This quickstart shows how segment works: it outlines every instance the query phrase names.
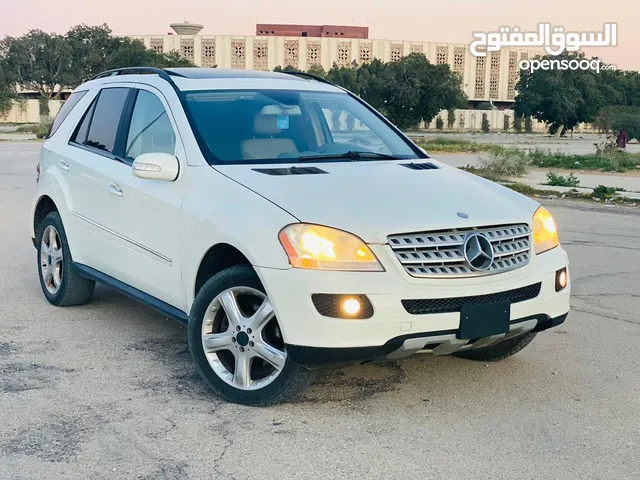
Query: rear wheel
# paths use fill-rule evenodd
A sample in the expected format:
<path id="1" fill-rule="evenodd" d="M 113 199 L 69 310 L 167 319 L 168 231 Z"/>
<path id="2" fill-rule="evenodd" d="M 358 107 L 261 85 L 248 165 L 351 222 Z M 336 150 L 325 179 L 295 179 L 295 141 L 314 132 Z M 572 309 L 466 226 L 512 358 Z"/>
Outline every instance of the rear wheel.
<path id="1" fill-rule="evenodd" d="M 314 380 L 314 372 L 292 363 L 288 358 L 281 330 L 269 299 L 256 273 L 250 265 L 242 265 L 229 268 L 219 273 L 206 282 L 196 297 L 189 324 L 189 342 L 192 355 L 201 375 L 218 395 L 232 402 L 253 405 L 267 405 L 288 400 L 298 395 Z"/>
<path id="2" fill-rule="evenodd" d="M 494 362 L 503 360 L 517 353 L 528 345 L 537 336 L 533 331 L 525 334 L 516 336 L 499 342 L 487 347 L 460 351 L 453 354 L 458 357 L 477 361 Z"/>
<path id="3" fill-rule="evenodd" d="M 59 212 L 50 212 L 38 226 L 36 234 L 38 267 L 39 278 L 43 293 L 49 302 L 57 306 L 68 306 L 84 304 L 90 301 L 95 287 L 95 282 L 82 277 L 74 268 L 63 224 Z"/>

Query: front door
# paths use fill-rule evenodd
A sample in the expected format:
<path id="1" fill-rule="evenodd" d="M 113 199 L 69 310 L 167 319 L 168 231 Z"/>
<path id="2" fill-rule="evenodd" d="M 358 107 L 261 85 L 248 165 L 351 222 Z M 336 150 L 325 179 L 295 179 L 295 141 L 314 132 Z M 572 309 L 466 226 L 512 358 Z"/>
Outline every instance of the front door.
<path id="1" fill-rule="evenodd" d="M 186 165 L 184 153 L 171 112 L 162 93 L 148 86 L 136 89 L 121 129 L 123 147 L 117 167 L 112 173 L 108 183 L 112 186 L 109 226 L 116 232 L 121 249 L 116 257 L 111 259 L 113 268 L 120 272 L 118 279 L 179 309 L 184 310 L 181 282 L 180 225 L 182 201 L 184 194 L 181 176 L 172 182 L 142 179 L 134 176 L 131 165 L 137 156 L 146 153 L 168 153 L 177 156 L 182 165 L 181 171 Z"/>

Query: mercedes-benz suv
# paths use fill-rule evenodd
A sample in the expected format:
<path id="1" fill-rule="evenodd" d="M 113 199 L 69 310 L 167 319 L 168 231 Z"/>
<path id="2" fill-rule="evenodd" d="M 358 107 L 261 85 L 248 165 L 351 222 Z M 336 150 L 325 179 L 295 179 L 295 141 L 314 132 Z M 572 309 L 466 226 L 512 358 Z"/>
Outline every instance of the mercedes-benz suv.
<path id="1" fill-rule="evenodd" d="M 48 302 L 62 307 L 90 302 L 96 281 L 106 283 L 173 318 L 187 323 L 190 349 L 201 376 L 223 398 L 244 404 L 268 404 L 291 398 L 308 386 L 320 365 L 402 357 L 417 352 L 487 361 L 505 359 L 531 342 L 536 333 L 564 322 L 569 310 L 569 264 L 550 213 L 533 200 L 494 183 L 436 161 L 363 100 L 348 91 L 311 75 L 210 69 L 157 69 L 143 67 L 108 71 L 75 89 L 60 111 L 42 146 L 37 190 L 30 219 L 41 287 Z"/>

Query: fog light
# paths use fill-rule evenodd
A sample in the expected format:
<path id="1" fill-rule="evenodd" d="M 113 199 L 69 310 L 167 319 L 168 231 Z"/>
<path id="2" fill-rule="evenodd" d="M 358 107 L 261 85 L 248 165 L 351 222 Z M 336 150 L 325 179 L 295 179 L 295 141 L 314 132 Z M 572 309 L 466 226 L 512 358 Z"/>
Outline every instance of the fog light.
<path id="1" fill-rule="evenodd" d="M 361 305 L 358 299 L 350 298 L 343 301 L 342 307 L 343 311 L 348 315 L 356 315 L 361 309 Z"/>
<path id="2" fill-rule="evenodd" d="M 568 280 L 568 275 L 567 270 L 568 269 L 564 268 L 562 269 L 557 271 L 556 274 L 555 288 L 556 292 L 558 292 L 562 290 L 567 286 Z"/>
<path id="3" fill-rule="evenodd" d="M 358 294 L 311 294 L 312 301 L 318 313 L 326 317 L 354 320 L 365 319 L 371 318 L 374 313 L 373 306 L 366 295 Z"/>

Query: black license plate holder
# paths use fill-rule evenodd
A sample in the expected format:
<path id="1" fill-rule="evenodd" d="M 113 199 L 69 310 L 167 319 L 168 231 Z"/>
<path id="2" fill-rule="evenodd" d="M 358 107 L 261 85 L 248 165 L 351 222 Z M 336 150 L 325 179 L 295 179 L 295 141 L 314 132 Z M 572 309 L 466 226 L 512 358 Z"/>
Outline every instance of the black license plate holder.
<path id="1" fill-rule="evenodd" d="M 468 340 L 506 333 L 509 331 L 510 323 L 510 302 L 497 302 L 494 303 L 464 306 L 461 308 L 460 321 L 460 327 L 457 334 L 457 338 Z"/>

